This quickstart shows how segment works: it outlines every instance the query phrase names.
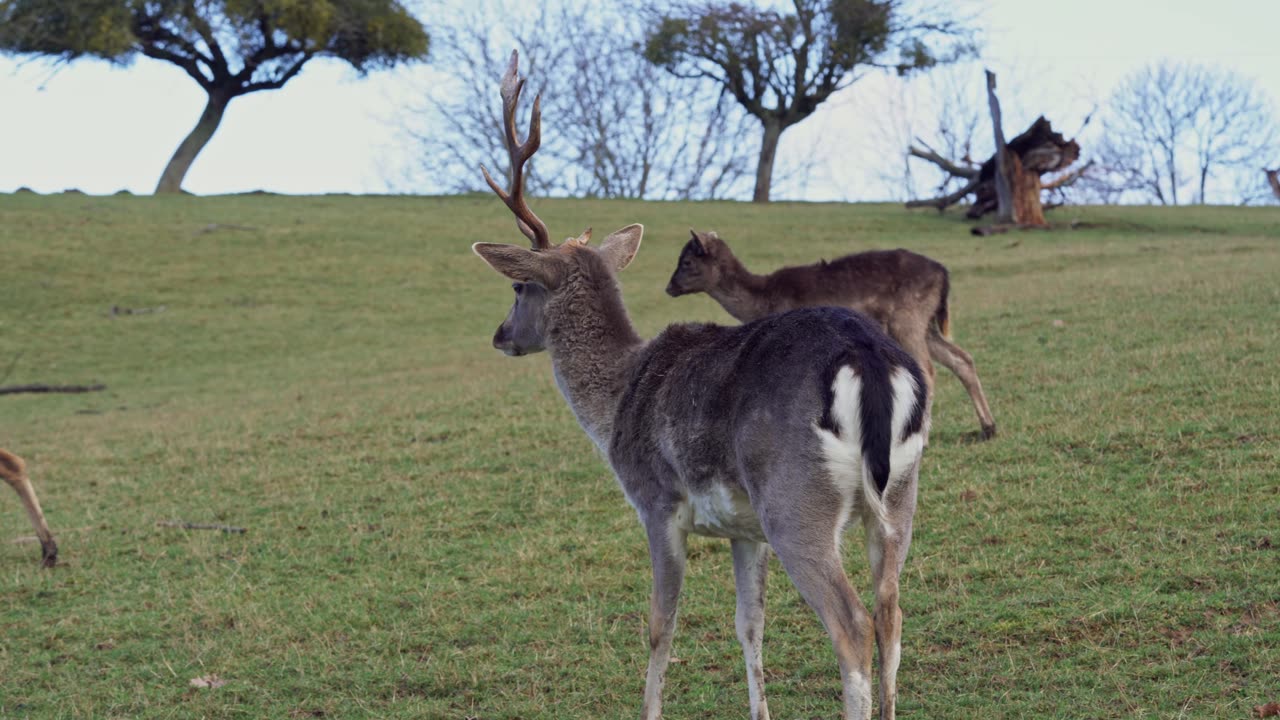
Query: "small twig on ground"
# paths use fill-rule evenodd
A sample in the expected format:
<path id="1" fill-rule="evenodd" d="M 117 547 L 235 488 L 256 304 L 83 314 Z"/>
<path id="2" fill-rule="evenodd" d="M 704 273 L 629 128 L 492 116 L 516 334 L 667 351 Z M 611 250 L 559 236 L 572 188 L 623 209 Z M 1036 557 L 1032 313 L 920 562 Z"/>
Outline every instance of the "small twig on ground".
<path id="1" fill-rule="evenodd" d="M 193 523 L 182 521 L 157 521 L 156 526 L 163 527 L 191 530 L 210 530 L 240 534 L 247 532 L 247 528 L 218 524 Z"/>
<path id="2" fill-rule="evenodd" d="M 232 224 L 210 223 L 199 230 L 197 234 L 205 234 L 222 230 L 229 230 L 250 231 L 258 229 L 252 226 Z"/>
<path id="3" fill-rule="evenodd" d="M 0 395 L 27 393 L 82 393 L 102 391 L 107 387 L 103 384 L 87 385 L 73 385 L 57 386 L 42 384 L 29 384 L 0 387 Z"/>
<path id="4" fill-rule="evenodd" d="M 1008 232 L 1016 227 L 1016 225 L 1006 224 L 998 224 L 1000 225 L 982 226 L 976 226 L 971 229 L 971 234 L 984 237 Z"/>
<path id="5" fill-rule="evenodd" d="M 17 363 L 26 351 L 21 349 L 13 358 L 5 372 L 0 378 L 0 384 L 7 380 Z"/>
<path id="6" fill-rule="evenodd" d="M 987 226 L 976 226 L 971 229 L 971 234 L 977 236 L 988 236 L 1005 233 L 1015 230 L 1027 231 L 1038 230 L 1051 230 L 1052 228 L 1046 225 L 1024 224 L 1015 224 L 999 224 Z"/>
<path id="7" fill-rule="evenodd" d="M 113 305 L 110 310 L 109 314 L 113 316 L 120 315 L 138 315 L 143 314 L 164 312 L 168 307 L 162 305 L 154 307 L 130 308 Z"/>

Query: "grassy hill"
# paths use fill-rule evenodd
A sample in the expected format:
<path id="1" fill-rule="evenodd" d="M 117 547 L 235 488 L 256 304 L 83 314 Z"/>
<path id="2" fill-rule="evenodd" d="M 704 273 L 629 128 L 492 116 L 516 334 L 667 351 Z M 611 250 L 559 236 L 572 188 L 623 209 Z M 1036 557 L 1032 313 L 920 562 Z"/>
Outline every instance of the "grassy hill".
<path id="1" fill-rule="evenodd" d="M 62 552 L 59 568 L 40 571 L 37 545 L 9 541 L 31 533 L 12 493 L 0 494 L 0 717 L 197 717 L 612 718 L 638 715 L 647 653 L 648 559 L 641 526 L 555 389 L 547 357 L 504 358 L 489 343 L 511 300 L 507 284 L 468 250 L 474 240 L 522 242 L 507 211 L 491 196 L 440 198 L 267 197 L 158 198 L 0 195 L 0 384 L 105 382 L 101 394 L 0 396 L 0 445 L 25 456 Z M 940 368 L 933 436 L 923 469 L 915 538 L 902 582 L 904 625 L 899 707 L 901 717 L 1247 717 L 1253 706 L 1280 699 L 1280 424 L 1280 208 L 1060 208 L 1057 230 L 974 238 L 960 219 L 885 205 L 654 203 L 560 200 L 535 205 L 558 239 L 594 225 L 598 236 L 633 221 L 647 225 L 640 256 L 621 276 L 630 312 L 644 335 L 677 320 L 731 320 L 706 296 L 669 299 L 662 291 L 690 227 L 718 230 L 755 271 L 878 247 L 910 247 L 950 266 L 954 338 L 974 355 L 1002 434 L 990 443 L 973 442 L 977 424 L 960 383 Z M 733 626 L 733 579 L 727 543 L 694 538 L 666 697 L 669 718 L 745 717 L 747 689 Z M 774 562 L 764 651 L 770 702 L 777 718 L 835 717 L 839 706 L 836 664 L 824 631 Z M 866 598 L 869 581 L 859 532 L 850 534 L 846 565 Z M 156 526 L 166 519 L 245 526 L 243 536 Z M 215 674 L 227 684 L 195 689 L 188 681 Z"/>

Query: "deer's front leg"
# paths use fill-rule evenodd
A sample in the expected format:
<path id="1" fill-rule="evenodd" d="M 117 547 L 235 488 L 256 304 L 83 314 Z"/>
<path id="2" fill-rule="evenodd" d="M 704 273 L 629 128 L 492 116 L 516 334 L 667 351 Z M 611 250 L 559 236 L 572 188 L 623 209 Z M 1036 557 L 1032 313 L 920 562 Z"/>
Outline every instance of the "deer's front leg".
<path id="1" fill-rule="evenodd" d="M 687 533 L 673 524 L 674 514 L 664 514 L 660 517 L 648 517 L 646 522 L 653 576 L 649 627 L 650 657 L 647 670 L 644 703 L 642 713 L 643 720 L 656 720 L 661 717 L 663 688 L 673 640 L 679 595 L 682 587 L 685 564 Z"/>

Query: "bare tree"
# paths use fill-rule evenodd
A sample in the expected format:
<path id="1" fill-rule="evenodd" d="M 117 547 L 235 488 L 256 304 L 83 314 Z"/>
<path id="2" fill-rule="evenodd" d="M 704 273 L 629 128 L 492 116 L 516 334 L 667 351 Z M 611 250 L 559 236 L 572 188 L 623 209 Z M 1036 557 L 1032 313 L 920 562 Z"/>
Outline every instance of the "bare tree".
<path id="1" fill-rule="evenodd" d="M 411 182 L 434 191 L 465 192 L 480 190 L 474 169 L 482 163 L 505 173 L 508 169 L 501 137 L 501 112 L 487 91 L 506 65 L 512 46 L 517 47 L 529 75 L 529 92 L 544 95 L 543 114 L 566 130 L 548 141 L 526 178 L 534 194 L 665 199 L 714 199 L 744 193 L 753 149 L 747 116 L 723 96 L 689 93 L 689 88 L 645 62 L 637 48 L 642 29 L 620 2 L 527 4 L 508 0 L 489 0 L 460 11 L 456 24 L 438 27 L 433 37 L 436 67 L 449 74 L 444 83 L 430 89 L 424 102 L 398 121 L 422 158 Z"/>
<path id="2" fill-rule="evenodd" d="M 675 0 L 650 11 L 645 57 L 680 78 L 701 83 L 709 81 L 726 91 L 759 122 L 760 140 L 753 201 L 769 201 L 777 149 L 783 132 L 811 115 L 833 95 L 873 70 L 891 70 L 902 74 L 954 60 L 970 52 L 972 32 L 949 4 L 906 0 L 792 0 L 791 12 L 719 0 Z"/>
<path id="3" fill-rule="evenodd" d="M 1142 199 L 1164 205 L 1217 202 L 1246 202 L 1254 199 L 1251 192 L 1241 193 L 1237 173 L 1256 173 L 1260 161 L 1265 162 L 1278 137 L 1269 100 L 1253 81 L 1234 72 L 1194 64 L 1165 62 L 1142 68 L 1124 79 L 1112 94 L 1103 119 L 1098 146 L 1099 171 L 1092 182 L 1093 188 L 1121 200 Z"/>

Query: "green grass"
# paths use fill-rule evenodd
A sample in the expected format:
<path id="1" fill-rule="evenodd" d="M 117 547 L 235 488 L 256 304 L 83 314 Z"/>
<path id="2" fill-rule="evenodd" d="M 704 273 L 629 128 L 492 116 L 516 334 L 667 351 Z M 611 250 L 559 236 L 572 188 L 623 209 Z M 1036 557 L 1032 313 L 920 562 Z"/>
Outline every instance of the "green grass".
<path id="1" fill-rule="evenodd" d="M 103 198 L 0 196 L 0 383 L 107 383 L 102 394 L 0 396 L 0 444 L 26 457 L 62 552 L 59 568 L 40 571 L 37 545 L 8 541 L 31 533 L 14 498 L 0 499 L 0 717 L 167 718 L 618 718 L 638 715 L 647 653 L 648 560 L 641 527 L 555 389 L 546 356 L 506 359 L 488 345 L 509 304 L 509 287 L 468 250 L 474 240 L 520 241 L 507 212 L 495 198 Z M 642 221 L 647 239 L 622 281 L 633 319 L 646 335 L 675 320 L 729 320 L 707 297 L 669 299 L 661 292 L 690 226 L 717 229 L 756 270 L 874 247 L 908 246 L 952 268 L 954 338 L 974 355 L 1002 434 L 989 444 L 972 442 L 977 423 L 958 380 L 942 374 L 914 539 L 901 590 L 905 620 L 899 715 L 914 718 L 1246 718 L 1254 705 L 1280 699 L 1280 428 L 1280 283 L 1280 209 L 1062 208 L 1054 222 L 1083 221 L 1078 229 L 973 238 L 959 219 L 887 206 L 630 203 L 562 200 L 536 204 L 558 237 Z M 747 691 L 733 629 L 732 566 L 726 543 L 695 538 L 666 695 L 668 718 L 742 718 Z M 774 562 L 765 648 L 769 702 L 778 718 L 836 717 L 840 701 L 835 661 L 822 628 Z M 167 519 L 246 526 L 244 536 L 156 527 Z M 850 536 L 847 566 L 864 594 L 869 581 L 858 534 Z M 213 673 L 227 681 L 220 689 L 193 689 L 188 681 Z M 165 308 L 148 314 L 111 315 L 112 308 Z"/>

